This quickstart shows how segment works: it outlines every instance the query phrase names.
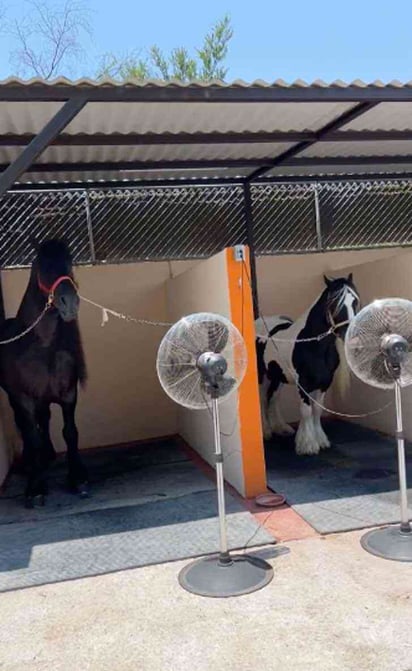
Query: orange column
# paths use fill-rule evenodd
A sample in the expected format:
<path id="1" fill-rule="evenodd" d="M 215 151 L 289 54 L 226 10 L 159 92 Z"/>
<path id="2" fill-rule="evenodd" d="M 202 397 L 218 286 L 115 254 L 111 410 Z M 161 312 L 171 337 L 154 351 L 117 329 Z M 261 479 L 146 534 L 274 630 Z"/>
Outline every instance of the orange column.
<path id="1" fill-rule="evenodd" d="M 243 381 L 239 389 L 239 414 L 240 434 L 246 497 L 253 497 L 267 491 L 266 482 L 266 474 L 260 408 L 255 347 L 255 336 L 252 293 L 249 280 L 250 276 L 249 248 L 245 247 L 245 262 L 235 261 L 233 247 L 226 250 L 231 319 L 233 323 L 243 335 L 246 344 L 248 360 L 247 370 Z"/>

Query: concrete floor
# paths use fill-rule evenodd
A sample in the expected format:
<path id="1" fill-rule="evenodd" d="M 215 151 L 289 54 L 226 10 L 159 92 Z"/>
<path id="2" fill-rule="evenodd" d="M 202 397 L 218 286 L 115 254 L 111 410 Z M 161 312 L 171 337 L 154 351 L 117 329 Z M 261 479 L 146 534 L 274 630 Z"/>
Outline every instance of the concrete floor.
<path id="1" fill-rule="evenodd" d="M 243 597 L 224 600 L 205 599 L 184 592 L 177 583 L 177 573 L 186 562 L 144 568 L 103 576 L 24 590 L 0 595 L 0 671 L 257 671 L 261 669 L 291 671 L 412 671 L 412 566 L 374 558 L 362 550 L 359 544 L 360 532 L 325 537 L 315 537 L 287 543 L 288 552 L 270 560 L 275 568 L 275 579 L 265 590 Z"/>

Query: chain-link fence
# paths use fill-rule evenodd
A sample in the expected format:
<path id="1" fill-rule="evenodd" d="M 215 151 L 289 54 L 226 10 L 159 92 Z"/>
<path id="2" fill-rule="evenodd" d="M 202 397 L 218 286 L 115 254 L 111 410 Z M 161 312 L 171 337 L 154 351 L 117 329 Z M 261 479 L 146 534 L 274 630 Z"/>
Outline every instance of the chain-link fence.
<path id="1" fill-rule="evenodd" d="M 11 192 L 0 200 L 0 263 L 2 267 L 26 266 L 31 262 L 34 251 L 33 241 L 51 237 L 64 237 L 70 244 L 76 263 L 128 262 L 138 260 L 205 258 L 228 246 L 247 242 L 247 228 L 243 187 L 239 185 L 223 186 L 187 186 L 102 190 L 23 191 Z M 260 184 L 251 186 L 252 212 L 256 253 L 260 255 L 293 253 L 399 245 L 412 245 L 412 181 L 397 181 L 324 183 L 316 184 Z"/>

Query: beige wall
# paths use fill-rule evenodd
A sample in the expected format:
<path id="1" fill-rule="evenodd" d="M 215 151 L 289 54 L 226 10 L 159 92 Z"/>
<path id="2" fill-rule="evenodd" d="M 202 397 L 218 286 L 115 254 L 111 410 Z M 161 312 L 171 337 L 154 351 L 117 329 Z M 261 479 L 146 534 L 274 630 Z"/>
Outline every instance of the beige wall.
<path id="1" fill-rule="evenodd" d="M 219 313 L 231 319 L 226 253 L 222 252 L 208 260 L 201 262 L 175 279 L 168 282 L 168 295 L 169 317 L 173 322 L 185 315 L 202 311 Z M 220 405 L 221 430 L 230 436 L 222 436 L 222 451 L 228 456 L 225 460 L 225 479 L 244 495 L 245 488 L 241 450 L 241 441 L 238 417 L 238 396 L 236 392 Z M 179 433 L 209 464 L 214 464 L 214 446 L 212 421 L 208 410 L 187 410 L 179 407 L 178 414 Z"/>
<path id="2" fill-rule="evenodd" d="M 380 259 L 397 259 L 410 253 L 407 249 L 388 248 L 386 249 L 332 252 L 313 254 L 270 256 L 258 257 L 257 262 L 257 275 L 260 312 L 264 315 L 285 315 L 295 319 L 307 309 L 324 288 L 322 273 L 329 273 L 336 276 L 348 274 L 352 267 L 375 262 Z M 280 404 L 286 420 L 290 422 L 299 420 L 299 398 L 295 388 L 289 385 L 283 388 L 280 400 Z M 328 404 L 333 402 L 332 391 L 327 400 Z M 358 286 L 358 270 L 355 269 L 355 281 Z M 361 296 L 364 301 L 362 289 Z"/>
<path id="3" fill-rule="evenodd" d="M 175 405 L 167 399 L 158 382 L 155 367 L 157 348 L 165 329 L 131 324 L 111 317 L 105 326 L 101 328 L 101 311 L 82 302 L 80 310 L 80 324 L 89 372 L 88 388 L 80 395 L 77 414 L 81 448 L 94 447 L 125 442 L 171 434 L 177 432 L 177 410 Z M 159 262 L 87 267 L 78 267 L 76 273 L 82 294 L 108 307 L 139 317 L 167 322 L 166 280 L 191 266 L 193 262 L 168 263 Z M 6 315 L 14 316 L 22 297 L 28 278 L 28 270 L 10 270 L 2 272 L 2 278 Z M 60 413 L 56 407 L 53 412 L 53 439 L 58 450 L 64 449 L 61 433 Z M 0 432 L 0 477 L 5 468 L 5 450 L 1 448 L 2 438 Z M 6 443 L 16 445 L 16 438 L 10 439 Z M 11 428 L 7 421 L 9 433 Z"/>
<path id="4" fill-rule="evenodd" d="M 353 271 L 356 279 L 356 284 L 361 294 L 363 306 L 375 299 L 389 297 L 399 297 L 412 300 L 412 252 L 408 251 L 401 254 L 385 259 L 378 260 L 372 263 L 351 266 L 344 270 L 348 272 Z M 340 404 L 339 410 L 350 413 L 366 413 L 382 407 L 393 398 L 393 392 L 375 389 L 359 381 L 353 375 L 350 389 L 346 403 Z M 358 423 L 391 435 L 395 434 L 395 411 L 393 405 L 382 412 L 368 417 L 352 420 Z M 405 433 L 407 439 L 412 441 L 412 387 L 403 390 L 403 402 Z"/>

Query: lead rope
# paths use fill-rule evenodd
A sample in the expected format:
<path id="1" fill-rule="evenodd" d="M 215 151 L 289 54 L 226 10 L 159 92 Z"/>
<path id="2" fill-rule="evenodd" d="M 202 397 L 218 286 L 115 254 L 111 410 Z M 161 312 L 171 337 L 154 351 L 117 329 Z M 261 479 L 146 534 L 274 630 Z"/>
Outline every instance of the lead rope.
<path id="1" fill-rule="evenodd" d="M 172 323 L 164 322 L 160 322 L 143 319 L 138 319 L 131 316 L 113 310 L 105 307 L 85 297 L 78 294 L 80 299 L 98 308 L 102 311 L 102 321 L 101 325 L 103 326 L 107 323 L 109 314 L 125 321 L 132 322 L 143 325 L 147 325 L 163 327 L 168 327 L 173 325 Z M 44 308 L 34 322 L 23 331 L 12 337 L 4 340 L 0 340 L 0 346 L 10 344 L 21 339 L 33 331 L 40 322 L 51 307 L 52 307 L 54 295 L 50 293 Z"/>
<path id="2" fill-rule="evenodd" d="M 103 326 L 107 323 L 109 318 L 109 314 L 119 319 L 121 319 L 127 322 L 131 322 L 136 323 L 142 325 L 146 325 L 164 327 L 168 327 L 173 326 L 173 323 L 156 321 L 135 318 L 129 315 L 121 313 L 103 306 L 98 303 L 87 298 L 78 293 L 79 298 L 83 301 L 92 305 L 98 308 L 102 311 L 102 321 L 101 326 Z"/>
<path id="3" fill-rule="evenodd" d="M 333 317 L 329 310 L 328 317 L 332 324 L 328 331 L 315 337 L 292 340 L 293 339 L 274 338 L 271 334 L 264 317 L 259 315 L 267 332 L 267 336 L 256 336 L 257 339 L 271 341 L 281 360 L 296 385 L 308 399 L 322 410 L 335 416 L 346 418 L 355 419 L 364 418 L 378 414 L 393 405 L 393 400 L 381 407 L 370 412 L 357 414 L 343 413 L 328 408 L 315 399 L 311 394 L 307 392 L 299 382 L 295 372 L 282 357 L 276 342 L 292 342 L 296 343 L 320 341 L 329 335 L 335 334 L 335 330 L 341 326 L 348 324 L 349 320 L 335 324 Z M 251 282 L 246 266 L 246 273 L 251 288 Z"/>
<path id="4" fill-rule="evenodd" d="M 51 308 L 53 300 L 53 296 L 50 295 L 46 304 L 43 310 L 33 323 L 23 331 L 17 335 L 8 339 L 2 340 L 0 342 L 0 346 L 10 344 L 19 340 L 24 337 L 34 329 L 40 322 L 45 315 L 47 311 Z"/>

